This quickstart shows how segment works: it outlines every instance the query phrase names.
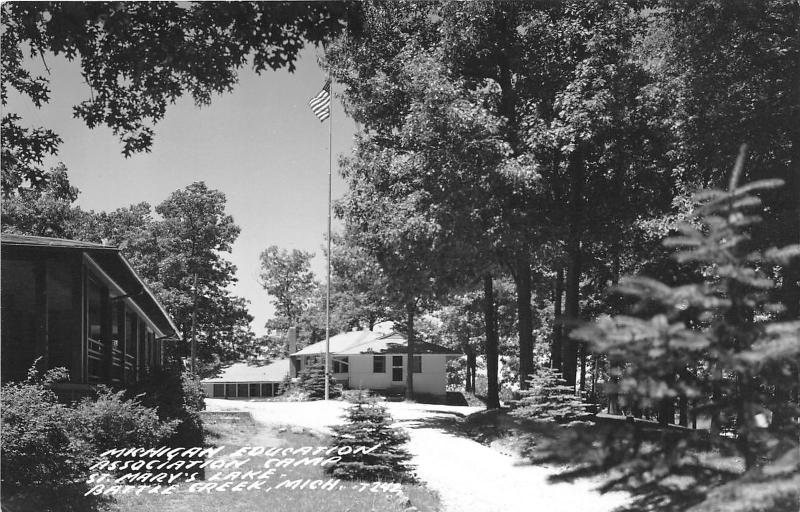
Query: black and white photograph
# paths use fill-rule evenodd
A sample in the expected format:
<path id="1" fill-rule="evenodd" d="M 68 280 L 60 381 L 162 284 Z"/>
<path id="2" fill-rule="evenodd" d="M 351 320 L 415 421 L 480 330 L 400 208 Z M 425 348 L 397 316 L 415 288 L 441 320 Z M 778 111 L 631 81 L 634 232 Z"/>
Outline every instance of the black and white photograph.
<path id="1" fill-rule="evenodd" d="M 787 512 L 800 511 L 800 0 L 347 0 L 343 1 L 4 1 L 0 7 L 0 78 L 2 89 L 0 233 L 0 507 L 3 512 Z"/>

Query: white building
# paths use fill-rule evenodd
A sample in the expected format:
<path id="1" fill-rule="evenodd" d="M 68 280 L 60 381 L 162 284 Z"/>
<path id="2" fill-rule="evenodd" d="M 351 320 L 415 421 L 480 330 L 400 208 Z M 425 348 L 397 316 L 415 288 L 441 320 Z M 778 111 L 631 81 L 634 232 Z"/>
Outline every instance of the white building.
<path id="1" fill-rule="evenodd" d="M 282 359 L 271 363 L 265 364 L 259 361 L 239 362 L 224 368 L 218 376 L 201 380 L 201 384 L 207 396 L 214 398 L 249 398 L 272 397 L 278 394 L 280 385 L 289 372 L 289 359 Z"/>
<path id="2" fill-rule="evenodd" d="M 330 369 L 336 381 L 351 389 L 366 389 L 378 391 L 404 392 L 408 368 L 407 339 L 398 333 L 387 334 L 370 331 L 353 331 L 330 337 Z M 446 369 L 448 360 L 461 356 L 457 351 L 433 344 L 415 340 L 412 362 L 414 392 L 442 396 L 446 395 L 447 374 Z M 325 357 L 325 340 L 308 346 L 290 355 L 292 377 L 296 377 L 306 366 Z"/>

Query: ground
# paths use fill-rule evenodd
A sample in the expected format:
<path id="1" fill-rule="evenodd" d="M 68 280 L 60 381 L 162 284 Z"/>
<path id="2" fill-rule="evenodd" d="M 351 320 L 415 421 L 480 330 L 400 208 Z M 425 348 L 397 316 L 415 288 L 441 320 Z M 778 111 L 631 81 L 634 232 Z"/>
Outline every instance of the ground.
<path id="1" fill-rule="evenodd" d="M 546 479 L 556 471 L 551 468 L 521 464 L 515 457 L 479 443 L 463 435 L 454 426 L 460 419 L 481 408 L 421 404 L 400 402 L 386 402 L 389 412 L 410 434 L 409 448 L 420 479 L 439 494 L 444 512 L 462 512 L 467 510 L 477 512 L 529 512 L 535 508 L 555 512 L 573 512 L 577 510 L 610 511 L 624 504 L 627 497 L 619 492 L 602 495 L 593 490 L 594 482 L 581 481 L 571 484 L 551 484 Z M 208 411 L 239 410 L 250 412 L 256 421 L 265 424 L 291 424 L 329 434 L 329 426 L 341 422 L 347 403 L 339 401 L 291 402 L 237 401 L 218 399 L 206 399 Z"/>

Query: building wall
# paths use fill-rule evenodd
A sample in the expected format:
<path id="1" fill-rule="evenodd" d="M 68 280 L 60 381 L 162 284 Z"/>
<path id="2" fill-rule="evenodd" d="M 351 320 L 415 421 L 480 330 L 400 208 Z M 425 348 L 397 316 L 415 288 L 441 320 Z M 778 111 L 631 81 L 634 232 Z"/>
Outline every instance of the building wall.
<path id="1" fill-rule="evenodd" d="M 280 382 L 266 381 L 238 381 L 216 382 L 201 381 L 201 386 L 207 398 L 243 398 L 272 397 L 278 394 Z M 259 386 L 254 389 L 253 386 Z M 217 390 L 214 389 L 216 384 Z M 222 390 L 222 395 L 219 394 Z"/>
<path id="2" fill-rule="evenodd" d="M 81 386 L 91 383 L 131 384 L 145 374 L 144 367 L 161 367 L 163 354 L 162 343 L 140 314 L 127 307 L 132 299 L 114 300 L 113 296 L 128 293 L 123 290 L 112 295 L 101 277 L 88 268 L 80 251 L 46 251 L 29 248 L 13 248 L 4 246 L 2 260 L 1 304 L 0 321 L 2 328 L 2 381 L 24 379 L 34 360 L 40 356 L 46 368 L 65 367 L 70 372 L 70 384 Z M 95 285 L 95 301 L 91 303 L 87 296 L 90 279 Z"/>
<path id="3" fill-rule="evenodd" d="M 373 354 L 350 355 L 350 387 L 355 389 L 359 388 L 381 390 L 392 388 L 405 388 L 408 367 L 406 355 L 402 355 L 402 381 L 392 381 L 392 359 L 394 355 L 382 355 L 385 359 L 385 373 L 373 373 Z M 437 395 L 446 395 L 446 354 L 422 354 L 422 373 L 413 373 L 413 384 L 415 393 L 427 393 Z"/>

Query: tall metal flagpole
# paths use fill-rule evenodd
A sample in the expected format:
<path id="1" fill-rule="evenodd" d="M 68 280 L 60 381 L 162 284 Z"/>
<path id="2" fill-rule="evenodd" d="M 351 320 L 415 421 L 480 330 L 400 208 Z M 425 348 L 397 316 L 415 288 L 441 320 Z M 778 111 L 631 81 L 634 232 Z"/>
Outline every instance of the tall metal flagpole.
<path id="1" fill-rule="evenodd" d="M 328 207 L 327 230 L 327 278 L 326 301 L 326 340 L 325 363 L 325 400 L 329 400 L 330 387 L 329 382 L 330 368 L 330 297 L 331 275 L 331 214 L 332 192 L 332 133 L 333 83 L 329 75 L 330 84 L 330 88 L 329 92 L 330 96 L 329 113 L 329 161 L 328 184 Z"/>

